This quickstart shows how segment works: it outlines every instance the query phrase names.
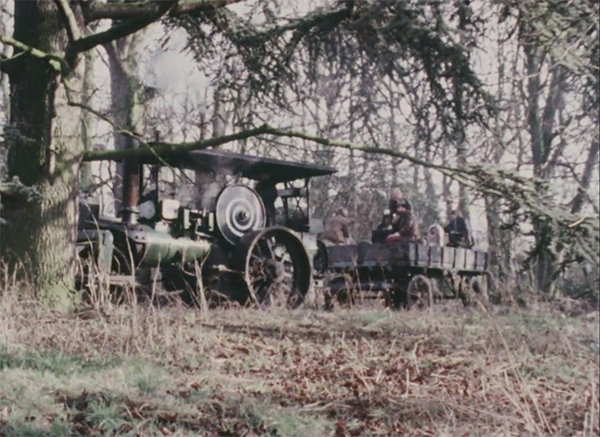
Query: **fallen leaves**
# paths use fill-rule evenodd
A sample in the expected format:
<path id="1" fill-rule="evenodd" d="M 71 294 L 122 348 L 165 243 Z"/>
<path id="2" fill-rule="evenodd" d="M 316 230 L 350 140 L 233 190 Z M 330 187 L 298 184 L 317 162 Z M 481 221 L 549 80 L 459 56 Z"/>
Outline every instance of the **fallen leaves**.
<path id="1" fill-rule="evenodd" d="M 56 391 L 53 401 L 61 407 L 71 431 L 84 435 L 128 434 L 133 435 L 189 435 L 212 436 L 307 435 L 307 428 L 322 436 L 467 435 L 472 431 L 484 435 L 549 435 L 570 429 L 573 435 L 598 435 L 598 362 L 572 346 L 559 343 L 581 335 L 575 328 L 567 335 L 549 321 L 535 332 L 507 317 L 498 322 L 450 312 L 405 313 L 343 312 L 338 314 L 298 313 L 279 314 L 223 310 L 202 323 L 183 323 L 186 314 L 151 311 L 144 313 L 139 307 L 134 315 L 111 316 L 102 324 L 95 320 L 47 319 L 44 332 L 32 331 L 23 323 L 22 345 L 40 352 L 35 357 L 40 360 L 46 347 L 59 348 L 63 357 L 86 357 L 64 360 L 77 374 L 90 357 L 116 357 L 117 367 L 135 359 L 156 367 L 159 381 L 151 381 L 156 390 L 141 392 L 132 381 L 123 381 L 124 386 L 118 394 L 110 392 L 110 380 L 100 388 L 81 376 L 59 370 L 70 390 Z M 0 432 L 15 420 L 20 401 L 5 407 L 2 399 L 13 392 L 4 391 L 0 379 Z M 34 363 L 9 357 L 0 368 L 27 367 L 33 372 L 53 372 L 58 364 Z M 59 418 L 34 409 L 27 415 L 35 422 L 51 424 Z M 104 376 L 108 369 L 99 364 L 86 374 Z"/>

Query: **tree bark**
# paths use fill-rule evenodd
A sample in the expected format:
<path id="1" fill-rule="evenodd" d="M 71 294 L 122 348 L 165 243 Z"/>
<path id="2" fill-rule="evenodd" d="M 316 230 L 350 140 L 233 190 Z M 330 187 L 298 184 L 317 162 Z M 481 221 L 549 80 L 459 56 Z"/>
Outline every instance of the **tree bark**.
<path id="1" fill-rule="evenodd" d="M 94 74 L 94 65 L 96 57 L 96 53 L 93 49 L 84 53 L 84 62 L 83 93 L 83 99 L 82 103 L 91 108 L 91 103 L 94 92 L 95 75 Z M 93 122 L 94 122 L 92 113 L 89 111 L 83 111 L 81 120 L 82 138 L 83 146 L 85 151 L 93 150 Z M 81 190 L 90 190 L 93 186 L 93 173 L 92 164 L 88 162 L 84 162 L 81 166 L 80 175 Z"/>
<path id="2" fill-rule="evenodd" d="M 11 124 L 19 134 L 10 148 L 8 163 L 9 177 L 17 176 L 26 185 L 36 187 L 40 195 L 29 201 L 20 197 L 4 199 L 4 219 L 9 223 L 2 229 L 1 247 L 4 260 L 28 278 L 40 298 L 48 304 L 60 310 L 69 309 L 73 303 L 74 275 L 76 264 L 76 239 L 78 176 L 79 165 L 83 152 L 80 120 L 81 110 L 69 106 L 67 91 L 59 73 L 51 67 L 48 61 L 24 55 L 18 59 L 18 74 L 11 75 Z M 24 43 L 50 53 L 63 53 L 69 41 L 53 1 L 15 1 L 14 37 Z M 81 91 L 81 70 L 75 67 L 67 78 L 71 94 Z"/>
<path id="3" fill-rule="evenodd" d="M 469 101 L 464 91 L 464 84 L 457 79 L 454 83 L 454 96 L 456 104 L 456 113 L 458 125 L 456 151 L 457 163 L 459 167 L 467 165 L 467 156 L 469 152 L 469 145 L 466 136 L 465 130 L 466 128 L 463 119 L 469 111 Z M 459 40 L 461 45 L 467 49 L 466 57 L 470 59 L 470 49 L 472 45 L 473 38 L 471 27 L 472 11 L 468 1 L 462 1 L 458 8 L 458 28 L 460 32 Z M 458 209 L 462 211 L 463 216 L 465 220 L 470 221 L 470 196 L 469 189 L 462 184 L 459 184 Z"/>
<path id="4" fill-rule="evenodd" d="M 488 234 L 488 251 L 491 255 L 491 266 L 500 281 L 505 281 L 513 275 L 512 266 L 512 248 L 513 244 L 511 231 L 501 229 L 501 222 L 502 199 L 490 196 L 484 196 Z M 494 120 L 494 139 L 490 142 L 492 149 L 492 161 L 499 166 L 505 153 L 504 138 L 508 130 L 507 125 L 512 120 L 515 125 L 520 126 L 520 119 L 515 113 L 515 107 L 514 103 L 516 99 L 514 86 L 510 86 L 511 91 L 508 100 L 511 104 L 504 114 L 498 114 Z M 512 69 L 516 69 L 518 55 L 510 61 L 504 52 L 503 41 L 505 34 L 499 35 L 497 63 L 498 85 L 495 99 L 500 102 L 505 100 L 505 87 L 510 83 L 510 79 L 507 80 L 505 68 L 508 62 L 512 62 Z M 506 115 L 506 122 L 501 116 Z"/>
<path id="5" fill-rule="evenodd" d="M 553 146 L 556 112 L 564 90 L 565 70 L 551 56 L 549 62 L 551 63 L 546 102 L 541 109 L 540 101 L 545 86 L 541 79 L 543 61 L 546 57 L 537 45 L 533 37 L 535 30 L 529 22 L 525 21 L 520 23 L 519 34 L 525 56 L 525 64 L 527 75 L 527 121 L 531 144 L 534 176 L 541 179 L 549 180 L 554 172 L 553 163 L 549 161 Z M 550 252 L 544 243 L 553 237 L 551 228 L 541 219 L 533 218 L 533 228 L 538 251 L 535 255 L 535 273 L 536 285 L 539 290 L 549 294 L 553 294 L 553 283 L 552 279 L 558 254 Z"/>
<path id="6" fill-rule="evenodd" d="M 108 54 L 111 83 L 111 111 L 115 125 L 120 128 L 133 132 L 141 132 L 144 112 L 144 89 L 137 76 L 135 68 L 140 59 L 142 43 L 145 31 L 143 30 L 130 36 L 108 44 L 105 47 Z M 117 162 L 115 178 L 113 185 L 114 207 L 114 213 L 118 216 L 122 206 L 124 164 Z M 128 147 L 130 138 L 116 131 L 114 135 L 114 144 L 115 150 L 122 150 Z"/>
<path id="7" fill-rule="evenodd" d="M 0 111 L 2 114 L 2 118 L 0 118 L 0 123 L 7 124 L 10 118 L 10 88 L 8 79 L 8 75 L 4 74 L 0 72 Z M 0 33 L 6 33 L 6 27 L 4 20 L 10 17 L 3 15 L 8 13 L 4 11 L 7 6 L 5 1 L 0 2 L 0 6 L 4 10 L 0 13 Z M 10 45 L 4 44 L 0 53 L 0 59 L 8 59 L 10 51 Z"/>

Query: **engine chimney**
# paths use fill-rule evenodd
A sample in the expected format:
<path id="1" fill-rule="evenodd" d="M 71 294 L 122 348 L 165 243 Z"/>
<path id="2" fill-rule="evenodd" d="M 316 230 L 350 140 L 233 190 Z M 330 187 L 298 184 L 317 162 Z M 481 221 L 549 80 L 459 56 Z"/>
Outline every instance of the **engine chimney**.
<path id="1" fill-rule="evenodd" d="M 123 222 L 130 224 L 137 224 L 139 212 L 138 206 L 140 193 L 139 187 L 140 179 L 140 165 L 137 157 L 125 157 L 124 162 L 122 205 L 121 215 Z M 131 136 L 127 136 L 125 142 L 125 149 L 137 149 L 139 145 L 138 141 Z"/>

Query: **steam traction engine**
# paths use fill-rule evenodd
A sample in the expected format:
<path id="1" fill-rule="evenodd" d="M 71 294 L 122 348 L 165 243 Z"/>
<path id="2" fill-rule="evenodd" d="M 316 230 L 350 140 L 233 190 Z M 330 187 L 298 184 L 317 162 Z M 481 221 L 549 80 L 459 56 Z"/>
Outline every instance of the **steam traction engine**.
<path id="1" fill-rule="evenodd" d="M 168 290 L 180 289 L 214 291 L 219 295 L 243 303 L 251 301 L 266 304 L 283 301 L 289 308 L 301 304 L 312 285 L 312 258 L 317 251 L 316 236 L 310 232 L 310 216 L 290 217 L 289 203 L 301 193 L 308 193 L 307 189 L 291 187 L 295 180 L 304 180 L 307 186 L 311 177 L 335 173 L 334 168 L 289 162 L 213 150 L 204 150 L 182 153 L 148 154 L 136 159 L 127 158 L 124 163 L 123 206 L 120 218 L 99 216 L 99 206 L 85 202 L 81 204 L 78 239 L 78 250 L 82 264 L 79 280 L 82 287 L 91 287 L 101 279 L 106 279 L 111 287 L 133 283 L 137 286 L 152 286 L 158 280 Z M 265 174 L 286 187 L 278 193 L 284 205 L 282 224 L 268 227 L 265 205 L 254 189 L 238 183 L 232 183 L 221 188 L 201 205 L 183 204 L 175 198 L 161 198 L 158 173 L 163 167 L 256 180 Z M 143 177 L 146 168 L 153 177 L 154 188 L 144 195 L 147 180 Z"/>

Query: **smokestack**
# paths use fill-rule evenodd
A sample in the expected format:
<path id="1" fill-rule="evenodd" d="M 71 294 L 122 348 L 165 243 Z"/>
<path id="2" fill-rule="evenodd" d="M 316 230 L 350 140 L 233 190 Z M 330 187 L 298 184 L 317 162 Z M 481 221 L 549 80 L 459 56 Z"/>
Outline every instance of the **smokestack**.
<path id="1" fill-rule="evenodd" d="M 122 206 L 121 214 L 123 222 L 129 224 L 137 224 L 139 212 L 138 206 L 140 193 L 139 187 L 140 177 L 140 165 L 137 157 L 128 157 L 124 159 L 124 172 L 123 183 Z M 125 149 L 133 149 L 138 148 L 138 141 L 130 136 L 126 136 L 125 141 Z"/>

